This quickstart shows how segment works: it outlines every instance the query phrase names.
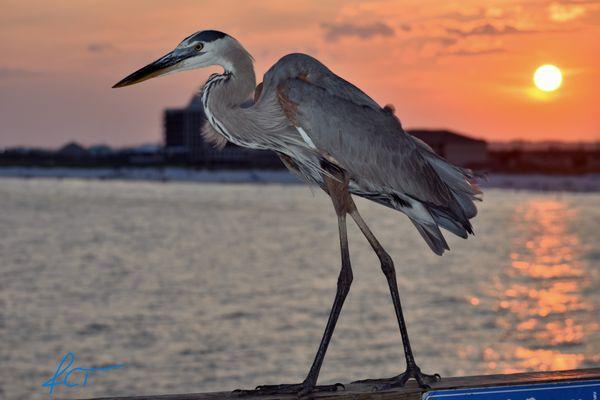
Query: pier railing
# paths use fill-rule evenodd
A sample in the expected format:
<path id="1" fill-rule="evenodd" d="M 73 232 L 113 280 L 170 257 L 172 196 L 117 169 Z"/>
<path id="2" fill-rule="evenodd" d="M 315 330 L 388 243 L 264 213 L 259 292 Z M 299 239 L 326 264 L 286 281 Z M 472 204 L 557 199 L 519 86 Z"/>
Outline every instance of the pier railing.
<path id="1" fill-rule="evenodd" d="M 531 390 L 531 397 L 537 399 L 559 399 L 561 395 L 556 392 L 564 388 L 564 394 L 577 392 L 577 399 L 592 400 L 600 398 L 600 368 L 574 370 L 475 376 L 445 378 L 433 384 L 430 390 L 418 388 L 414 382 L 410 381 L 406 387 L 382 391 L 371 384 L 359 383 L 347 384 L 343 391 L 315 393 L 309 396 L 314 399 L 347 400 L 384 400 L 453 399 L 458 400 L 474 398 L 481 399 L 498 399 L 499 393 L 505 393 L 505 398 L 528 398 L 528 395 L 523 397 L 523 391 Z M 92 399 L 90 400 L 211 400 L 224 399 L 228 400 L 285 399 L 295 399 L 293 395 L 245 396 L 229 392 L 222 392 L 185 394 L 147 395 L 128 397 L 116 397 Z M 457 390 L 453 393 L 461 393 L 472 390 L 478 393 L 476 397 L 471 393 L 466 393 L 464 397 L 459 394 L 445 394 L 447 390 Z M 514 395 L 514 390 L 521 390 L 519 396 Z M 491 397 L 486 397 L 484 392 L 489 392 Z M 491 390 L 486 391 L 485 388 L 500 388 Z M 570 394 L 565 400 L 571 399 Z"/>

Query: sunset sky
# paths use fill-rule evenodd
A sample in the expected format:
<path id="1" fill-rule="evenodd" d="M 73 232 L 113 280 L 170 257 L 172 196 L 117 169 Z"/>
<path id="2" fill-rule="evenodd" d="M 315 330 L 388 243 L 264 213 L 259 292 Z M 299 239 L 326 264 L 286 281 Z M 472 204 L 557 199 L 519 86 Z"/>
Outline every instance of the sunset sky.
<path id="1" fill-rule="evenodd" d="M 115 82 L 170 50 L 191 33 L 205 29 L 223 30 L 240 40 L 255 57 L 259 82 L 265 71 L 284 54 L 301 51 L 313 55 L 343 77 L 357 85 L 382 105 L 392 103 L 405 127 L 447 128 L 490 140 L 600 140 L 600 1 L 568 0 L 461 1 L 455 2 L 420 0 L 392 1 L 233 1 L 83 0 L 57 1 L 1 0 L 0 27 L 0 146 L 27 145 L 56 147 L 71 139 L 86 144 L 105 143 L 116 146 L 162 141 L 162 109 L 184 105 L 215 68 L 172 75 L 123 89 L 110 89 Z M 542 63 L 558 65 L 564 76 L 563 84 L 556 92 L 545 93 L 533 87 L 532 74 Z"/>

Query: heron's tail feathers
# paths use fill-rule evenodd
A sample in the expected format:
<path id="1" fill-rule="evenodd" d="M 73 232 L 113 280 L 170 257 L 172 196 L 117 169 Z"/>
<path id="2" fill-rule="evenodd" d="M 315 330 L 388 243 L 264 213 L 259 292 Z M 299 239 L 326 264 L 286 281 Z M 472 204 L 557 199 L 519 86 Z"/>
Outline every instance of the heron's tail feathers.
<path id="1" fill-rule="evenodd" d="M 415 220 L 406 209 L 400 210 L 407 214 L 427 243 L 436 254 L 441 255 L 444 250 L 449 250 L 448 246 L 439 228 L 439 226 L 458 236 L 466 239 L 469 234 L 474 234 L 472 226 L 469 220 L 477 215 L 477 210 L 474 201 L 481 201 L 482 192 L 477 185 L 476 180 L 477 176 L 470 170 L 456 166 L 439 156 L 426 144 L 419 139 L 415 138 L 420 148 L 421 154 L 431 165 L 439 177 L 447 186 L 454 200 L 450 202 L 444 207 L 429 203 L 420 203 L 428 213 L 432 221 Z"/>
<path id="2" fill-rule="evenodd" d="M 483 177 L 474 173 L 469 169 L 459 167 L 452 164 L 435 153 L 429 146 L 419 139 L 415 138 L 416 143 L 420 146 L 421 155 L 428 161 L 442 181 L 447 185 L 455 201 L 444 208 L 428 205 L 429 210 L 439 225 L 460 237 L 466 238 L 468 234 L 474 234 L 469 220 L 477 215 L 477 210 L 474 201 L 481 201 L 482 192 L 477 184 L 476 179 Z"/>
<path id="3" fill-rule="evenodd" d="M 442 209 L 430 208 L 432 216 L 438 225 L 456 235 L 465 239 L 468 237 L 468 234 L 473 234 L 472 226 L 468 220 L 458 221 L 451 215 Z"/>
<path id="4" fill-rule="evenodd" d="M 437 254 L 440 255 L 446 250 L 450 249 L 439 227 L 443 228 L 463 238 L 467 238 L 468 234 L 473 232 L 470 223 L 466 219 L 466 228 L 464 221 L 459 221 L 450 210 L 443 208 L 439 208 L 433 205 L 424 203 L 418 200 L 407 197 L 402 198 L 396 195 L 373 193 L 362 191 L 358 188 L 351 185 L 350 189 L 351 193 L 365 198 L 401 212 L 408 216 L 430 248 Z"/>
<path id="5" fill-rule="evenodd" d="M 441 231 L 436 223 L 426 223 L 420 222 L 410 217 L 411 222 L 412 222 L 428 245 L 434 253 L 441 256 L 445 250 L 449 250 L 449 247 Z"/>
<path id="6" fill-rule="evenodd" d="M 420 150 L 421 155 L 428 161 L 440 179 L 450 191 L 452 198 L 443 206 L 413 198 L 406 194 L 389 194 L 366 192 L 357 187 L 349 186 L 352 193 L 366 198 L 402 212 L 408 216 L 433 252 L 439 255 L 450 248 L 441 232 L 440 227 L 462 238 L 467 238 L 469 234 L 474 234 L 470 220 L 477 215 L 477 209 L 474 202 L 481 199 L 482 193 L 476 183 L 478 176 L 470 170 L 453 165 L 433 152 L 427 144 L 415 138 Z"/>
<path id="7" fill-rule="evenodd" d="M 441 256 L 445 250 L 449 250 L 449 247 L 443 235 L 438 226 L 439 222 L 426 204 L 414 199 L 409 198 L 407 202 L 411 203 L 405 207 L 397 203 L 395 208 L 407 215 L 416 228 L 433 252 Z"/>

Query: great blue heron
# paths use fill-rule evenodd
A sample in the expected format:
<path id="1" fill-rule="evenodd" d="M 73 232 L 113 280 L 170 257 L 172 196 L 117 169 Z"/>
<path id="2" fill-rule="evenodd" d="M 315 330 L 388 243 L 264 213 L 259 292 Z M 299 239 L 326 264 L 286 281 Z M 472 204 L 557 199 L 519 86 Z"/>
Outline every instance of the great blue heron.
<path id="1" fill-rule="evenodd" d="M 346 214 L 351 215 L 377 255 L 388 283 L 399 326 L 407 364 L 406 372 L 381 382 L 387 387 L 402 386 L 412 377 L 422 387 L 440 378 L 438 374 L 428 375 L 421 372 L 414 359 L 401 306 L 393 262 L 358 212 L 351 195 L 358 195 L 406 214 L 432 250 L 439 255 L 449 248 L 439 228 L 443 228 L 464 238 L 473 233 L 469 220 L 478 213 L 473 202 L 480 194 L 471 172 L 448 163 L 422 141 L 405 133 L 392 108 L 387 106 L 383 108 L 358 88 L 335 74 L 317 60 L 305 54 L 287 54 L 268 70 L 262 83 L 256 86 L 253 58 L 239 42 L 231 36 L 214 30 L 204 30 L 188 36 L 174 50 L 118 82 L 114 87 L 128 86 L 155 77 L 179 71 L 216 65 L 223 67 L 224 73 L 211 75 L 203 87 L 202 101 L 208 121 L 201 134 L 216 146 L 223 146 L 228 141 L 247 148 L 273 150 L 279 155 L 286 167 L 308 182 L 318 185 L 330 196 L 337 215 L 341 250 L 341 270 L 338 278 L 336 295 L 324 333 L 309 373 L 303 383 L 259 386 L 252 392 L 305 394 L 315 391 L 335 390 L 337 385 L 316 386 L 318 375 L 337 320 L 353 279 L 347 239 Z"/>

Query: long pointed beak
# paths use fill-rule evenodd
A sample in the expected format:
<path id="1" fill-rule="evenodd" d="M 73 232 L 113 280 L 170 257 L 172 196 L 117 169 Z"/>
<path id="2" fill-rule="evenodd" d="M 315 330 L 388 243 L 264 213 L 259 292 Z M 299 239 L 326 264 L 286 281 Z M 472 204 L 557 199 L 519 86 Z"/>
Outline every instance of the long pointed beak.
<path id="1" fill-rule="evenodd" d="M 178 64 L 189 56 L 182 54 L 177 54 L 173 51 L 133 73 L 129 75 L 114 85 L 113 88 L 118 88 L 127 86 L 142 82 L 146 80 L 172 72 L 177 69 L 177 64 Z"/>

